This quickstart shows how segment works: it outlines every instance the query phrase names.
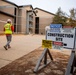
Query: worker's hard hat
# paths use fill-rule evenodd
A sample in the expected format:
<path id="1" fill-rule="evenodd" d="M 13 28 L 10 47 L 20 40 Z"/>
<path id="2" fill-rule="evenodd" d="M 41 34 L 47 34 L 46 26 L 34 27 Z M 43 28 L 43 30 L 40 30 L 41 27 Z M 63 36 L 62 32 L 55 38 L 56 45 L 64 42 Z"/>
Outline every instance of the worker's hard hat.
<path id="1" fill-rule="evenodd" d="M 12 22 L 11 19 L 8 19 L 7 22 Z"/>

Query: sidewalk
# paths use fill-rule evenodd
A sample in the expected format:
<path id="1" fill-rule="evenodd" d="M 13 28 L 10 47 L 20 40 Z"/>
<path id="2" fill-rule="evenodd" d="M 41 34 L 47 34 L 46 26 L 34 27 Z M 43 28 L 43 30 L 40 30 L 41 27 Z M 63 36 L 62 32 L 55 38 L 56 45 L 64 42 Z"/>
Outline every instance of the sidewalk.
<path id="1" fill-rule="evenodd" d="M 19 58 L 23 56 L 36 49 L 40 47 L 42 43 L 42 39 L 45 39 L 45 36 L 43 35 L 32 35 L 34 36 L 30 35 L 13 35 L 11 44 L 12 48 L 7 50 L 6 51 L 3 47 L 6 43 L 6 37 L 4 36 L 0 36 L 0 68 L 6 65 Z"/>
<path id="2" fill-rule="evenodd" d="M 49 49 L 50 52 L 53 58 L 53 62 L 52 59 L 51 62 L 44 68 L 43 68 L 36 73 L 34 73 L 34 68 L 35 70 L 36 65 L 38 62 L 39 57 L 40 57 L 43 52 L 44 48 L 40 47 L 31 52 L 27 54 L 12 62 L 5 66 L 0 69 L 0 75 L 65 75 L 66 68 L 68 63 L 69 57 L 69 55 L 59 52 L 61 51 Z M 42 60 L 39 67 L 43 65 L 44 61 Z M 49 62 L 50 58 L 47 54 L 47 62 L 48 60 Z"/>

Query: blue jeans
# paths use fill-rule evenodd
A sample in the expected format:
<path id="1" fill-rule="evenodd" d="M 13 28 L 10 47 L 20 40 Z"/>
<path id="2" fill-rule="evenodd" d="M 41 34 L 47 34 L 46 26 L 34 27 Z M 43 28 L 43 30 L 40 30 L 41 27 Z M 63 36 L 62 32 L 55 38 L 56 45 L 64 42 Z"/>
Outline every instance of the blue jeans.
<path id="1" fill-rule="evenodd" d="M 6 35 L 7 42 L 5 46 L 8 47 L 6 46 L 10 46 L 10 43 L 12 39 L 12 35 Z"/>

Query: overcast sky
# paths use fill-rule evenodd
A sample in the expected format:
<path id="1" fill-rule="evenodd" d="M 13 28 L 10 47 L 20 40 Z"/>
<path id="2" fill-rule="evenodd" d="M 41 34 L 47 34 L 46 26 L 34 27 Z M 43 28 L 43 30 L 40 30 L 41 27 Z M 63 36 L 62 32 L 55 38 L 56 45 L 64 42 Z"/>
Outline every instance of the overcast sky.
<path id="1" fill-rule="evenodd" d="M 69 14 L 69 10 L 73 8 L 76 8 L 76 0 L 7 0 L 13 2 L 18 5 L 30 5 L 30 4 L 34 7 L 32 8 L 36 8 L 37 7 L 50 12 L 55 14 L 56 13 L 58 8 L 59 8 L 60 6 L 62 11 L 67 13 L 68 14 Z"/>

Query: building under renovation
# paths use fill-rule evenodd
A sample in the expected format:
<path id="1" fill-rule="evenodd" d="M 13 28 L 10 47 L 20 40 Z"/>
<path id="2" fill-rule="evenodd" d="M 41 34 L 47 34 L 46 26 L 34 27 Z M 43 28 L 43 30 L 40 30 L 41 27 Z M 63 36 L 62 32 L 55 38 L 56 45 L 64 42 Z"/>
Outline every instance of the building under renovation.
<path id="1" fill-rule="evenodd" d="M 32 5 L 25 5 L 19 6 L 14 3 L 10 2 L 6 0 L 0 0 L 0 33 L 3 33 L 3 28 L 7 20 L 7 19 L 11 19 L 12 20 L 12 24 L 13 24 L 15 29 L 14 32 L 16 33 L 29 34 L 29 33 L 34 34 L 45 34 L 45 27 L 50 25 L 52 22 L 53 18 L 55 15 L 54 14 L 39 8 L 33 8 Z"/>

